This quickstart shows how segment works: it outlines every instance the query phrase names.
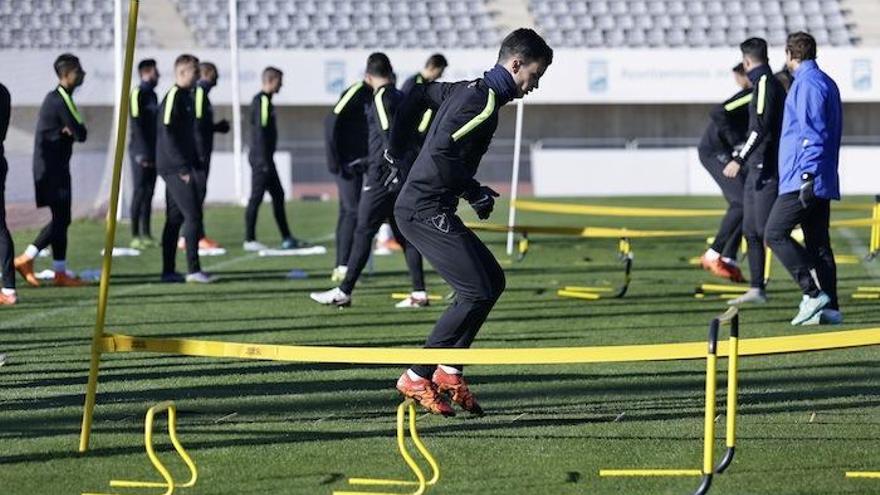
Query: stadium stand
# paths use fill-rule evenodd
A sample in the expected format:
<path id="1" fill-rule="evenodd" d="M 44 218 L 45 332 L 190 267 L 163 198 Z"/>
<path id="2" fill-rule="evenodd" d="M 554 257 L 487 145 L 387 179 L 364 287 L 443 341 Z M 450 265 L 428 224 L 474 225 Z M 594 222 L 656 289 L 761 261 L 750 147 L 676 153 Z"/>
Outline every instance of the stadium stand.
<path id="1" fill-rule="evenodd" d="M 735 46 L 749 36 L 763 36 L 773 45 L 783 45 L 788 33 L 804 29 L 815 36 L 819 45 L 848 46 L 858 42 L 839 0 L 618 0 L 529 0 L 530 8 L 538 29 L 547 35 L 550 45 L 564 47 L 702 47 Z"/>

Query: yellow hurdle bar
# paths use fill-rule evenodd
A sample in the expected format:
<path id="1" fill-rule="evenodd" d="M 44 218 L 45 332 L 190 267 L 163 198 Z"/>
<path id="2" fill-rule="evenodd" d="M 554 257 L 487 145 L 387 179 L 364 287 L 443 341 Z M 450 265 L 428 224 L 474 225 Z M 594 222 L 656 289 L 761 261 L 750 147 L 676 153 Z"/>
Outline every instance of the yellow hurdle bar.
<path id="1" fill-rule="evenodd" d="M 880 472 L 872 472 L 854 471 L 846 472 L 845 475 L 846 478 L 861 478 L 876 479 L 880 479 Z"/>
<path id="2" fill-rule="evenodd" d="M 642 230 L 622 228 L 592 227 L 569 227 L 526 225 L 519 225 L 512 227 L 500 224 L 478 223 L 468 222 L 464 224 L 472 230 L 502 233 L 506 233 L 511 231 L 526 234 L 551 234 L 590 238 L 618 238 L 622 237 L 635 238 L 671 238 L 696 236 L 701 237 L 712 231 L 698 230 Z"/>
<path id="3" fill-rule="evenodd" d="M 597 300 L 601 298 L 601 295 L 593 292 L 575 291 L 561 289 L 557 291 L 557 296 L 562 297 L 578 299 L 587 300 Z"/>
<path id="4" fill-rule="evenodd" d="M 613 292 L 614 289 L 610 287 L 604 287 L 574 286 L 567 286 L 560 290 L 571 292 L 600 292 L 602 293 Z"/>
<path id="5" fill-rule="evenodd" d="M 702 470 L 698 469 L 604 469 L 599 471 L 599 477 L 695 477 L 702 476 Z"/>
<path id="6" fill-rule="evenodd" d="M 406 293 L 392 293 L 391 298 L 395 300 L 402 300 L 408 298 L 412 294 Z M 443 296 L 432 294 L 427 295 L 429 301 L 439 301 L 443 299 Z"/>
<path id="7" fill-rule="evenodd" d="M 856 291 L 859 292 L 876 293 L 880 294 L 880 287 L 873 287 L 859 286 L 861 287 L 857 287 Z"/>
<path id="8" fill-rule="evenodd" d="M 120 488 L 166 488 L 162 495 L 172 495 L 176 488 L 187 488 L 192 487 L 196 484 L 198 477 L 198 472 L 195 464 L 183 447 L 177 435 L 176 422 L 176 407 L 172 401 L 166 401 L 155 405 L 147 410 L 145 421 L 145 449 L 148 457 L 156 470 L 163 478 L 164 482 L 158 482 L 131 480 L 110 480 L 110 486 Z M 186 483 L 180 484 L 175 483 L 169 471 L 164 465 L 156 454 L 153 445 L 153 430 L 155 415 L 167 411 L 168 416 L 168 433 L 175 450 L 189 469 L 191 478 Z M 114 494 L 84 493 L 82 495 L 112 495 Z"/>
<path id="9" fill-rule="evenodd" d="M 416 425 L 416 414 L 414 403 L 411 399 L 407 399 L 397 408 L 397 441 L 399 453 L 415 475 L 417 479 L 416 481 L 378 478 L 351 478 L 347 481 L 352 485 L 377 486 L 418 486 L 416 490 L 411 495 L 422 495 L 429 486 L 433 486 L 439 481 L 440 475 L 439 464 L 426 447 L 419 436 Z M 404 419 L 408 411 L 409 430 L 412 441 L 421 455 L 429 465 L 433 473 L 431 479 L 426 479 L 424 472 L 406 448 L 405 437 Z M 399 493 L 368 492 L 350 491 L 333 491 L 334 495 L 402 495 Z"/>

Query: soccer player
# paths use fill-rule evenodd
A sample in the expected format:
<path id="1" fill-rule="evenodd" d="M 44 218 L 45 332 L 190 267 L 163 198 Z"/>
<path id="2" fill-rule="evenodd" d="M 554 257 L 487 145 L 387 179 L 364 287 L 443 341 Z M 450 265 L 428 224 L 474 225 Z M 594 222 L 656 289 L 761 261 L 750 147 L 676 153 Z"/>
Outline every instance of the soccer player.
<path id="1" fill-rule="evenodd" d="M 357 224 L 351 254 L 348 260 L 345 278 L 339 286 L 324 292 L 312 293 L 310 299 L 325 305 L 347 306 L 351 304 L 351 295 L 358 279 L 369 258 L 372 240 L 383 221 L 390 219 L 396 238 L 403 248 L 412 283 L 412 294 L 399 303 L 396 307 L 424 307 L 429 304 L 425 286 L 422 258 L 418 251 L 408 243 L 398 230 L 393 218 L 394 201 L 397 197 L 397 187 L 387 187 L 399 185 L 400 177 L 395 184 L 385 183 L 382 176 L 385 169 L 384 151 L 388 148 L 388 136 L 403 94 L 395 88 L 391 78 L 392 72 L 391 62 L 384 53 L 373 53 L 368 58 L 366 74 L 368 84 L 375 89 L 373 103 L 368 108 L 369 147 L 368 166 L 359 203 Z"/>
<path id="2" fill-rule="evenodd" d="M 503 105 L 532 91 L 552 61 L 553 51 L 537 33 L 530 29 L 516 29 L 503 40 L 496 65 L 477 80 L 452 83 L 429 83 L 416 88 L 405 98 L 394 124 L 388 156 L 389 177 L 393 177 L 396 158 L 403 155 L 406 139 L 401 139 L 423 115 L 425 107 L 435 109 L 436 118 L 395 204 L 395 218 L 402 233 L 430 262 L 456 293 L 454 300 L 437 322 L 426 343 L 427 348 L 468 348 L 505 287 L 504 273 L 492 253 L 455 213 L 460 198 L 465 198 L 480 219 L 487 219 L 492 212 L 498 193 L 474 180 L 481 157 L 487 150 L 498 123 L 498 111 Z M 451 394 L 452 401 L 471 413 L 481 414 L 482 410 L 462 375 L 462 366 L 451 364 L 439 366 L 435 363 L 414 365 L 400 376 L 396 388 L 404 395 L 417 401 L 430 412 L 447 416 L 455 414 L 444 393 Z"/>
<path id="3" fill-rule="evenodd" d="M 214 278 L 201 271 L 198 249 L 198 235 L 202 230 L 202 214 L 198 191 L 194 174 L 199 162 L 195 146 L 195 113 L 192 92 L 197 80 L 199 60 L 194 56 L 185 53 L 177 58 L 174 65 L 175 82 L 163 99 L 157 134 L 157 170 L 166 184 L 166 218 L 162 239 L 163 266 L 161 280 L 167 283 L 191 282 L 198 283 L 212 283 Z M 185 278 L 175 271 L 176 243 L 183 225 L 188 273 Z"/>
<path id="4" fill-rule="evenodd" d="M 158 99 L 155 90 L 160 76 L 155 59 L 145 59 L 138 63 L 138 72 L 141 80 L 138 86 L 132 89 L 130 107 L 131 131 L 129 145 L 129 151 L 134 188 L 131 203 L 131 215 L 132 237 L 130 247 L 137 249 L 151 248 L 157 246 L 151 235 L 151 221 L 152 201 L 157 178 L 156 167 L 156 132 L 158 108 Z"/>
<path id="5" fill-rule="evenodd" d="M 74 142 L 84 142 L 87 137 L 87 130 L 72 97 L 73 91 L 83 83 L 85 73 L 78 58 L 72 54 L 66 53 L 59 56 L 54 63 L 54 69 L 59 81 L 58 86 L 46 96 L 40 109 L 35 138 L 33 165 L 37 207 L 48 207 L 53 218 L 42 230 L 31 245 L 14 260 L 15 267 L 30 285 L 38 287 L 40 283 L 33 272 L 34 260 L 41 250 L 51 245 L 53 258 L 54 285 L 60 287 L 80 287 L 86 283 L 68 275 L 66 269 L 66 256 L 68 240 L 68 230 L 71 220 L 71 186 L 70 163 Z"/>
<path id="6" fill-rule="evenodd" d="M 767 299 L 764 279 L 765 257 L 764 229 L 771 209 L 776 198 L 778 185 L 778 154 L 785 96 L 785 90 L 770 68 L 766 41 L 760 38 L 749 38 L 740 45 L 743 56 L 743 63 L 753 87 L 752 98 L 749 104 L 749 123 L 746 142 L 725 167 L 723 173 L 725 177 L 735 178 L 740 174 L 745 174 L 743 209 L 743 232 L 747 241 L 750 276 L 750 287 L 745 294 L 729 301 L 730 305 L 740 305 L 748 303 L 765 303 Z"/>
<path id="7" fill-rule="evenodd" d="M 17 304 L 17 297 L 13 262 L 14 244 L 5 220 L 5 183 L 8 170 L 8 166 L 5 156 L 4 143 L 10 120 L 11 110 L 11 97 L 7 88 L 0 82 L 0 272 L 2 284 L 0 288 L 0 306 L 8 306 Z"/>
<path id="8" fill-rule="evenodd" d="M 196 185 L 200 206 L 204 211 L 204 204 L 207 193 L 207 184 L 210 171 L 211 156 L 214 148 L 214 133 L 220 133 L 224 134 L 229 132 L 230 128 L 229 122 L 225 119 L 215 122 L 213 107 L 209 98 L 209 92 L 216 86 L 218 79 L 217 67 L 211 62 L 200 62 L 199 67 L 200 76 L 195 89 L 195 142 L 198 159 L 193 175 Z M 199 233 L 199 248 L 206 249 L 215 249 L 221 247 L 218 243 L 205 235 L 203 219 L 202 229 Z"/>
<path id="9" fill-rule="evenodd" d="M 829 228 L 831 201 L 840 199 L 838 167 L 842 130 L 842 106 L 837 84 L 816 64 L 817 48 L 815 39 L 807 33 L 799 32 L 789 35 L 786 45 L 787 65 L 795 77 L 786 100 L 779 156 L 779 194 L 773 206 L 766 227 L 766 238 L 770 247 L 790 273 L 802 290 L 803 296 L 798 313 L 792 321 L 791 325 L 838 324 L 844 320 L 838 306 L 836 267 L 830 241 Z M 796 225 L 800 225 L 804 234 L 805 247 L 793 240 L 790 234 Z M 818 281 L 817 285 L 811 272 L 815 271 Z"/>
<path id="10" fill-rule="evenodd" d="M 332 281 L 341 282 L 345 276 L 357 221 L 357 212 L 363 181 L 363 172 L 366 168 L 366 158 L 368 151 L 367 106 L 371 103 L 373 90 L 366 81 L 366 75 L 365 79 L 354 84 L 345 90 L 325 121 L 325 135 L 328 169 L 334 175 L 338 190 L 339 202 L 339 211 L 336 230 L 336 265 L 331 276 Z"/>
<path id="11" fill-rule="evenodd" d="M 251 105 L 251 140 L 249 154 L 249 161 L 252 169 L 251 192 L 245 215 L 246 237 L 243 245 L 244 251 L 259 251 L 267 247 L 256 240 L 256 224 L 259 209 L 267 190 L 271 196 L 274 216 L 282 238 L 282 249 L 294 249 L 301 246 L 299 241 L 291 235 L 286 215 L 284 192 L 273 157 L 277 147 L 278 135 L 276 115 L 271 98 L 280 91 L 283 83 L 283 71 L 274 67 L 266 67 L 262 74 L 262 90 L 254 96 Z"/>
<path id="12" fill-rule="evenodd" d="M 734 151 L 744 142 L 749 119 L 748 105 L 752 97 L 751 85 L 741 62 L 732 69 L 734 80 L 740 90 L 722 104 L 713 108 L 710 113 L 710 121 L 698 146 L 700 161 L 721 189 L 728 206 L 712 245 L 701 258 L 702 267 L 720 277 L 729 279 L 735 282 L 743 282 L 744 278 L 736 262 L 737 254 L 742 240 L 743 198 L 744 176 L 740 174 L 733 178 L 725 177 L 722 172 L 724 167 L 732 158 Z"/>

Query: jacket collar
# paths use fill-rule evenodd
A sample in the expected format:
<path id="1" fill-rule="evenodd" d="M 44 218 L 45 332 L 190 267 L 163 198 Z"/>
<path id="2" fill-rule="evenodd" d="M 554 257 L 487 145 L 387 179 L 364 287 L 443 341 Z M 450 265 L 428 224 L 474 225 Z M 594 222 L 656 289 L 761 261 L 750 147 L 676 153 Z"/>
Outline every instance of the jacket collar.
<path id="1" fill-rule="evenodd" d="M 748 77 L 754 86 L 763 75 L 772 75 L 772 70 L 768 64 L 764 64 L 760 66 L 753 69 L 748 73 Z"/>

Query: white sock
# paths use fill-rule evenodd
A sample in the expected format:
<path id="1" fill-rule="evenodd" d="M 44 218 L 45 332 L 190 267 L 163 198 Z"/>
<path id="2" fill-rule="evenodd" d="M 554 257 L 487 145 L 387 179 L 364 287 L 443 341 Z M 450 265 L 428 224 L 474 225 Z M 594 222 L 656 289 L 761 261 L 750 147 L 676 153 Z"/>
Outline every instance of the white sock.
<path id="1" fill-rule="evenodd" d="M 424 378 L 417 374 L 413 371 L 410 369 L 408 369 L 407 372 L 408 377 L 413 380 L 423 380 Z"/>
<path id="2" fill-rule="evenodd" d="M 37 247 L 32 244 L 28 245 L 24 252 L 24 254 L 27 258 L 32 260 L 33 259 L 37 257 L 40 251 Z"/>
<path id="3" fill-rule="evenodd" d="M 347 266 L 345 265 L 340 265 L 336 267 L 336 271 L 337 270 L 341 272 L 347 272 Z"/>
<path id="4" fill-rule="evenodd" d="M 7 296 L 15 296 L 16 294 L 16 289 L 10 288 L 2 288 L 1 290 L 0 288 L 0 293 Z"/>
<path id="5" fill-rule="evenodd" d="M 65 273 L 66 271 L 66 260 L 54 260 L 53 263 L 53 271 L 57 273 Z"/>
<path id="6" fill-rule="evenodd" d="M 381 225 L 376 237 L 379 242 L 385 242 L 389 240 L 393 237 L 393 232 L 388 222 Z"/>
<path id="7" fill-rule="evenodd" d="M 713 261 L 721 257 L 720 253 L 710 248 L 705 252 L 704 257 L 709 260 Z"/>
<path id="8" fill-rule="evenodd" d="M 427 295 L 426 291 L 412 291 L 411 294 L 411 298 L 416 299 L 423 300 L 427 299 Z"/>
<path id="9" fill-rule="evenodd" d="M 448 374 L 460 375 L 462 374 L 462 370 L 452 367 L 444 365 L 437 365 L 440 369 Z"/>
<path id="10" fill-rule="evenodd" d="M 736 260 L 733 259 L 728 257 L 722 257 L 722 261 L 727 264 L 733 266 L 737 266 L 737 264 Z"/>

